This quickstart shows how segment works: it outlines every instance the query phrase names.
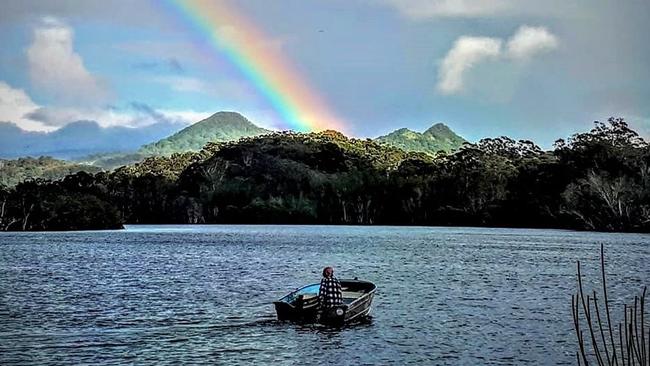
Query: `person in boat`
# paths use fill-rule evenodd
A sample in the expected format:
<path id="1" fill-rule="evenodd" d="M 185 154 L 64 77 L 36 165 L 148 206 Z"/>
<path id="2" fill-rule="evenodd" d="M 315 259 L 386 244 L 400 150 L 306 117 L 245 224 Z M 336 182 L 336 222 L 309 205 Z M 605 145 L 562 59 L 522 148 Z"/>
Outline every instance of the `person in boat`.
<path id="1" fill-rule="evenodd" d="M 342 304 L 342 292 L 341 285 L 338 279 L 334 276 L 334 272 L 333 268 L 328 266 L 324 268 L 322 273 L 323 277 L 320 282 L 319 299 L 319 305 L 321 309 L 333 307 Z"/>

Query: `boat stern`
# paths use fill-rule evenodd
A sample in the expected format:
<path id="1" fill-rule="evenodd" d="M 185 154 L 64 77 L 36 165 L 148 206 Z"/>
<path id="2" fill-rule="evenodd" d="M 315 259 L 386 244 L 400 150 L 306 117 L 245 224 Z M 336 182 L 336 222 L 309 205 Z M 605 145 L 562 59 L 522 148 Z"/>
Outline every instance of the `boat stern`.
<path id="1" fill-rule="evenodd" d="M 345 323 L 347 310 L 348 310 L 348 306 L 344 304 L 322 309 L 319 320 L 319 323 L 323 324 L 332 325 L 342 325 Z"/>

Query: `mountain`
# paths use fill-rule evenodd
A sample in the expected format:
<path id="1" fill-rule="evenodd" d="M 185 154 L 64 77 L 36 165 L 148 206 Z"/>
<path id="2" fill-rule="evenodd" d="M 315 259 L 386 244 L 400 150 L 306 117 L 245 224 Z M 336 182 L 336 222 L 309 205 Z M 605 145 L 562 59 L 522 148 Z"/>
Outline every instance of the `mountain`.
<path id="1" fill-rule="evenodd" d="M 29 156 L 35 157 L 42 156 L 50 156 L 61 159 L 70 159 L 94 154 L 121 151 L 133 151 L 144 145 L 160 139 L 178 130 L 180 125 L 175 123 L 161 122 L 138 128 L 133 128 L 120 126 L 112 127 L 101 127 L 96 121 L 77 121 L 69 124 L 59 129 L 49 133 L 28 131 L 23 130 L 13 123 L 7 122 L 0 122 L 0 158 L 15 158 Z"/>
<path id="2" fill-rule="evenodd" d="M 48 178 L 55 179 L 61 176 L 58 172 L 66 170 L 77 171 L 111 170 L 122 166 L 135 164 L 153 156 L 169 156 L 175 153 L 198 152 L 209 142 L 223 142 L 236 141 L 243 137 L 251 137 L 268 134 L 273 132 L 257 126 L 238 113 L 222 111 L 177 132 L 170 136 L 169 134 L 177 130 L 178 124 L 162 122 L 140 128 L 115 127 L 103 128 L 93 121 L 77 121 L 50 133 L 24 131 L 12 123 L 0 123 L 0 158 L 13 158 L 23 156 L 49 156 L 71 160 L 66 162 L 55 160 L 23 159 L 11 164 L 12 169 L 3 171 L 5 184 L 12 185 L 25 178 Z M 424 152 L 432 155 L 439 150 L 450 151 L 459 148 L 465 141 L 443 124 L 436 124 L 423 133 L 419 133 L 403 128 L 375 139 L 375 142 L 409 151 Z"/>
<path id="3" fill-rule="evenodd" d="M 270 133 L 273 132 L 257 126 L 240 114 L 235 112 L 222 112 L 215 113 L 215 114 L 157 142 L 143 146 L 138 152 L 147 155 L 162 155 L 166 156 L 176 153 L 201 150 L 206 143 L 211 142 L 222 142 L 235 141 L 243 137 L 251 137 Z"/>
<path id="4" fill-rule="evenodd" d="M 386 135 L 376 138 L 375 141 L 382 143 L 387 144 L 409 151 L 427 153 L 433 155 L 439 151 L 450 152 L 459 148 L 467 141 L 452 131 L 449 127 L 442 123 L 437 123 L 422 133 L 403 128 L 394 131 Z"/>
<path id="5" fill-rule="evenodd" d="M 4 185 L 10 187 L 15 185 L 27 179 L 34 179 L 38 178 L 52 180 L 57 180 L 63 178 L 68 175 L 83 171 L 90 173 L 96 173 L 102 170 L 97 167 L 86 165 L 73 163 L 48 157 L 32 158 L 27 157 L 14 160 L 6 160 L 0 159 L 0 187 Z"/>

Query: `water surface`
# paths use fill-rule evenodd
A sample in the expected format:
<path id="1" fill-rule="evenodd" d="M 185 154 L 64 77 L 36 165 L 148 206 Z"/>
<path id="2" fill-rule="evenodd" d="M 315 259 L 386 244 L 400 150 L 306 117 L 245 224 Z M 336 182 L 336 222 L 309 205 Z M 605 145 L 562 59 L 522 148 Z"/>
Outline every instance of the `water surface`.
<path id="1" fill-rule="evenodd" d="M 575 260 L 582 260 L 589 290 L 599 285 L 599 244 L 605 243 L 611 296 L 616 320 L 623 300 L 628 301 L 650 282 L 650 236 L 637 234 L 611 234 L 562 231 L 468 228 L 302 226 L 130 226 L 123 231 L 43 233 L 0 233 L 0 364 L 58 364 L 107 363 L 166 364 L 190 363 L 245 364 L 312 364 L 330 362 L 341 364 L 573 364 L 576 351 L 570 311 L 571 294 L 575 291 Z M 295 287 L 318 281 L 324 265 L 333 265 L 339 278 L 353 277 L 373 281 L 379 286 L 370 321 L 341 329 L 276 322 L 272 302 Z"/>

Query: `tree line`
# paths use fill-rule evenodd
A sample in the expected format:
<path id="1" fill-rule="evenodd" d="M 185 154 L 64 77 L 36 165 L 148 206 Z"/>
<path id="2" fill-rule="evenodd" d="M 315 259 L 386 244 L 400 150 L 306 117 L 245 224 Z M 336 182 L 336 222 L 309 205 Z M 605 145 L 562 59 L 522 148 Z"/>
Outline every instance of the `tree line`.
<path id="1" fill-rule="evenodd" d="M 27 180 L 12 188 L 0 187 L 0 230 L 72 230 L 121 228 L 123 224 L 189 224 L 206 223 L 404 225 L 451 225 L 550 228 L 586 230 L 650 232 L 650 146 L 621 119 L 610 118 L 607 123 L 597 122 L 592 130 L 556 142 L 552 150 L 544 151 L 530 141 L 516 141 L 506 137 L 484 139 L 474 144 L 466 144 L 456 152 L 431 155 L 408 152 L 368 140 L 350 139 L 335 131 L 308 134 L 276 133 L 225 143 L 209 143 L 202 151 L 148 158 L 137 164 L 95 174 L 80 172 L 57 181 Z"/>

